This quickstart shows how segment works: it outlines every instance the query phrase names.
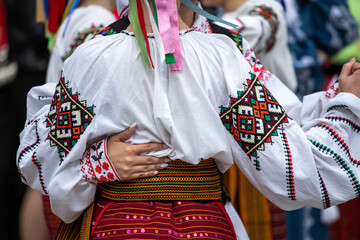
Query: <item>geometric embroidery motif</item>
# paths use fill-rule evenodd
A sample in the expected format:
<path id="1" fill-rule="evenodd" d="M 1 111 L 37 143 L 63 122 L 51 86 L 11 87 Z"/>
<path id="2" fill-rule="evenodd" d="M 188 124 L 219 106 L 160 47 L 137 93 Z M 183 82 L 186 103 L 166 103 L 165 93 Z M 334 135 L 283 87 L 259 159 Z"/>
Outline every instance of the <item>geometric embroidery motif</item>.
<path id="1" fill-rule="evenodd" d="M 296 200 L 295 183 L 294 179 L 293 162 L 292 156 L 289 144 L 287 138 L 286 134 L 285 132 L 281 132 L 280 134 L 282 138 L 283 142 L 285 155 L 284 154 L 286 165 L 286 179 L 287 183 L 288 197 L 292 200 Z"/>
<path id="2" fill-rule="evenodd" d="M 55 94 L 53 98 L 49 113 L 47 119 L 47 127 L 50 127 L 50 132 L 48 136 L 51 146 L 57 146 L 60 159 L 60 164 L 77 142 L 82 134 L 91 122 L 94 117 L 94 106 L 88 107 L 86 105 L 86 101 L 81 101 L 77 98 L 79 94 L 73 94 L 71 89 L 65 84 L 63 76 L 57 85 Z"/>
<path id="3" fill-rule="evenodd" d="M 93 25 L 89 28 L 84 29 L 81 33 L 80 31 L 71 45 L 70 48 L 70 49 L 66 54 L 66 55 L 62 57 L 63 62 L 64 61 L 69 57 L 70 57 L 75 50 L 83 43 L 93 38 L 98 34 L 101 29 L 103 29 L 103 25 L 97 26 Z"/>
<path id="4" fill-rule="evenodd" d="M 250 79 L 248 79 L 244 91 L 239 91 L 237 98 L 230 98 L 230 107 L 221 107 L 221 112 L 220 117 L 225 127 L 233 136 L 239 145 L 246 153 L 250 157 L 252 156 L 257 158 L 257 151 L 265 151 L 265 143 L 271 143 L 271 137 L 278 136 L 277 130 L 282 130 L 282 123 L 287 123 L 288 121 L 285 111 L 271 94 L 260 82 L 253 73 L 250 73 Z M 261 170 L 258 161 L 256 165 L 257 170 Z"/>

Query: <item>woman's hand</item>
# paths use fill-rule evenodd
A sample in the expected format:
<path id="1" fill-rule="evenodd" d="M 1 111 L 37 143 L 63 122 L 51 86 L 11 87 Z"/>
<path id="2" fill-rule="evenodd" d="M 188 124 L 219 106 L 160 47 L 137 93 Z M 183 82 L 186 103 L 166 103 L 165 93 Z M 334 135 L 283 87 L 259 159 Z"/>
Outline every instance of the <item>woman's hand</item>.
<path id="1" fill-rule="evenodd" d="M 156 175 L 158 171 L 168 166 L 170 160 L 165 157 L 160 158 L 152 156 L 145 156 L 139 155 L 152 151 L 159 151 L 167 148 L 161 143 L 157 143 L 135 144 L 137 145 L 128 144 L 124 142 L 132 136 L 136 130 L 136 126 L 133 127 L 131 127 L 120 133 L 115 134 L 110 137 L 107 142 L 107 153 L 117 172 L 119 176 L 122 180 L 127 180 L 146 177 L 150 177 Z"/>
<path id="2" fill-rule="evenodd" d="M 358 97 L 360 97 L 360 63 L 356 62 L 356 58 L 352 58 L 348 63 L 344 64 L 341 72 L 339 78 L 339 92 L 347 92 L 352 93 Z"/>

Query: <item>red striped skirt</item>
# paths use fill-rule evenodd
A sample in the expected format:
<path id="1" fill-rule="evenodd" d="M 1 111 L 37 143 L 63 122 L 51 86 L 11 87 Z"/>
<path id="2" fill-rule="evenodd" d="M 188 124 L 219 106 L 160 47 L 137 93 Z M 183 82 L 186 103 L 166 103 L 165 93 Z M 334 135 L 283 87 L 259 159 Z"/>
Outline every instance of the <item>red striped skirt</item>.
<path id="1" fill-rule="evenodd" d="M 103 199 L 99 199 L 96 204 L 93 218 L 92 239 L 122 239 L 126 240 L 133 239 L 225 239 L 236 239 L 234 233 L 231 223 L 228 216 L 220 202 L 210 202 L 172 201 L 167 202 L 161 201 L 135 202 L 113 202 Z"/>
<path id="2" fill-rule="evenodd" d="M 231 240 L 236 239 L 231 222 L 220 201 L 221 193 L 220 177 L 214 159 L 207 159 L 194 166 L 179 160 L 173 161 L 156 176 L 149 178 L 136 179 L 132 180 L 99 184 L 97 200 L 88 208 L 78 220 L 70 224 L 62 224 L 59 230 L 57 240 L 72 239 L 88 239 L 90 234 L 92 239 L 121 239 L 125 240 L 132 239 L 225 239 Z"/>

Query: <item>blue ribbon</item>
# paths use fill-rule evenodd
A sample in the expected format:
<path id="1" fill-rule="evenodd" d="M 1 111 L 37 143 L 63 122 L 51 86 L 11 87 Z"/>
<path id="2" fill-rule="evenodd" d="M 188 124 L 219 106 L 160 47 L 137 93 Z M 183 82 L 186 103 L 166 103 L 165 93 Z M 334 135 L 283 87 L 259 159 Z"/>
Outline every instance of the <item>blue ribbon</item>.
<path id="1" fill-rule="evenodd" d="M 73 12 L 76 8 L 78 5 L 80 1 L 81 0 L 75 0 L 75 2 L 73 4 L 69 13 L 67 21 L 62 35 L 64 37 L 70 21 L 71 16 Z"/>
<path id="2" fill-rule="evenodd" d="M 195 5 L 191 0 L 181 0 L 182 3 L 190 9 L 198 14 L 203 16 L 208 19 L 221 23 L 222 23 L 229 26 L 233 28 L 237 28 L 238 26 L 222 19 L 209 13 Z"/>
<path id="3" fill-rule="evenodd" d="M 49 16 L 49 0 L 43 0 L 43 1 L 44 10 L 45 14 L 47 20 Z"/>

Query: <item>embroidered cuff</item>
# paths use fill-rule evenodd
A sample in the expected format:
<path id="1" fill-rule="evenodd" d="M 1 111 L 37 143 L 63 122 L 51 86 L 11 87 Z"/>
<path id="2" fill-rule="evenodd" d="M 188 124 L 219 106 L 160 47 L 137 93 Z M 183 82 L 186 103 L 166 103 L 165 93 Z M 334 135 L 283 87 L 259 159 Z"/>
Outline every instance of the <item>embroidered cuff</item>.
<path id="1" fill-rule="evenodd" d="M 84 179 L 89 182 L 96 184 L 104 182 L 120 181 L 122 179 L 118 175 L 112 163 L 107 155 L 107 138 L 99 141 L 94 144 L 88 149 L 86 151 L 80 163 L 81 167 L 81 171 Z"/>

